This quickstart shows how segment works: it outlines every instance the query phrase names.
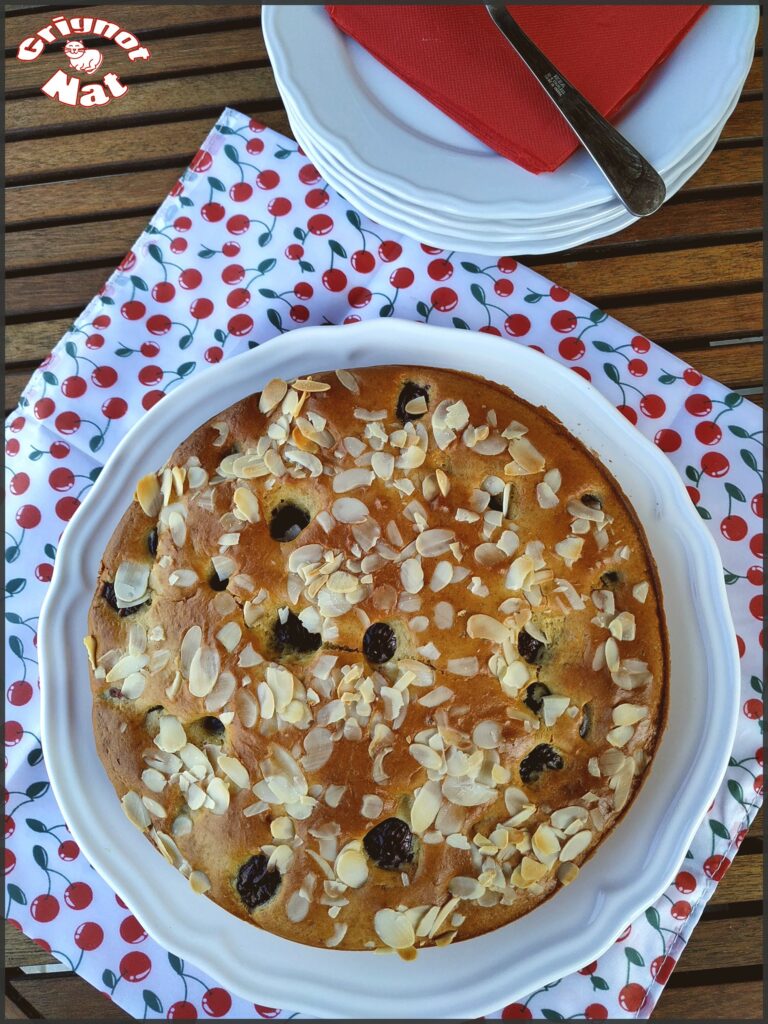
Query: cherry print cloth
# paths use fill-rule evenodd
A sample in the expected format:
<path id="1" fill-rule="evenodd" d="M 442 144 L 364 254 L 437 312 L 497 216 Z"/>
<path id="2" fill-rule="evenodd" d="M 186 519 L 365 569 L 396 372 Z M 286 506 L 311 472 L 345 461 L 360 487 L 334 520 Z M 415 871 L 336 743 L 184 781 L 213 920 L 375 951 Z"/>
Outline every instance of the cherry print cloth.
<path id="1" fill-rule="evenodd" d="M 40 745 L 36 626 L 61 533 L 122 435 L 156 402 L 210 365 L 303 324 L 343 323 L 386 315 L 493 333 L 544 351 L 592 382 L 673 461 L 721 551 L 742 663 L 742 712 L 728 775 L 673 883 L 659 901 L 638 918 L 599 960 L 496 1013 L 505 1017 L 648 1017 L 717 881 L 727 869 L 760 803 L 762 790 L 761 571 L 761 441 L 759 409 L 605 314 L 509 258 L 494 262 L 469 254 L 437 251 L 393 235 L 365 218 L 329 189 L 293 142 L 228 109 L 129 253 L 31 379 L 6 431 L 9 477 L 6 544 L 7 640 L 6 727 L 6 917 L 137 1018 L 297 1016 L 296 1012 L 255 1005 L 225 991 L 214 978 L 157 945 L 80 853 L 52 796 Z"/>
<path id="2" fill-rule="evenodd" d="M 511 46 L 490 19 L 484 6 L 382 5 L 343 5 L 327 5 L 327 10 L 339 28 L 362 44 L 374 57 L 493 150 L 534 173 L 556 170 L 577 148 L 578 140 Z M 666 58 L 704 10 L 705 6 L 631 6 L 545 5 L 510 5 L 509 9 L 522 28 L 571 83 L 606 117 L 612 117 L 641 86 L 649 74 Z"/>

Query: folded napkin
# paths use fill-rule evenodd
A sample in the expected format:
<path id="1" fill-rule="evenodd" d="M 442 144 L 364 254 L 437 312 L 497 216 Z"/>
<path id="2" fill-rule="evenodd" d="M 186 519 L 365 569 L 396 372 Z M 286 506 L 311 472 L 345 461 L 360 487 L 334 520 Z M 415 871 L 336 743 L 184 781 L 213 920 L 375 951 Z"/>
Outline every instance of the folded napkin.
<path id="1" fill-rule="evenodd" d="M 168 392 L 217 363 L 302 325 L 337 324 L 390 316 L 491 333 L 539 349 L 591 382 L 672 460 L 722 553 L 742 667 L 742 710 L 726 779 L 702 823 L 676 879 L 599 959 L 489 1015 L 507 1019 L 648 1017 L 717 883 L 726 871 L 762 801 L 761 567 L 762 549 L 761 410 L 573 294 L 508 257 L 496 261 L 468 253 L 442 252 L 387 231 L 360 214 L 326 185 L 295 143 L 236 111 L 227 109 L 122 262 L 36 371 L 7 425 L 8 486 L 6 551 L 7 682 L 6 687 L 6 918 L 138 1019 L 296 1017 L 295 1012 L 246 1001 L 157 943 L 79 852 L 52 794 L 40 745 L 40 702 L 36 659 L 37 621 L 62 532 L 123 435 Z M 301 978 L 296 979 L 296 1005 L 302 1005 Z"/>
<path id="2" fill-rule="evenodd" d="M 534 173 L 556 170 L 576 149 L 579 142 L 518 56 L 496 28 L 483 5 L 468 6 L 396 5 L 327 5 L 328 12 L 338 26 L 364 46 L 377 59 L 494 151 Z M 651 71 L 664 60 L 704 10 L 705 6 L 581 6 L 508 6 L 522 28 L 572 84 L 585 95 L 604 116 L 613 117 L 644 82 Z"/>

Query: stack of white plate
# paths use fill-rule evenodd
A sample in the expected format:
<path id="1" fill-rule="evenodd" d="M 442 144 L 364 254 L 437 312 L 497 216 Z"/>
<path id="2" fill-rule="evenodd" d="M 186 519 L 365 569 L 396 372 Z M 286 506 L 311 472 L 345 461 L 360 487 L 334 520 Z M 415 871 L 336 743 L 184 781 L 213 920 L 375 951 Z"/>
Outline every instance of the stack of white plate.
<path id="1" fill-rule="evenodd" d="M 495 153 L 412 89 L 336 26 L 322 6 L 269 5 L 262 8 L 262 28 L 275 75 L 296 139 L 327 181 L 355 207 L 379 223 L 441 249 L 471 251 L 495 256 L 557 252 L 619 231 L 633 222 L 585 151 L 579 150 L 553 173 L 533 174 Z M 664 63 L 652 75 L 618 119 L 617 126 L 663 176 L 669 197 L 675 193 L 707 159 L 736 103 L 751 65 L 759 17 L 757 5 L 710 6 Z"/>

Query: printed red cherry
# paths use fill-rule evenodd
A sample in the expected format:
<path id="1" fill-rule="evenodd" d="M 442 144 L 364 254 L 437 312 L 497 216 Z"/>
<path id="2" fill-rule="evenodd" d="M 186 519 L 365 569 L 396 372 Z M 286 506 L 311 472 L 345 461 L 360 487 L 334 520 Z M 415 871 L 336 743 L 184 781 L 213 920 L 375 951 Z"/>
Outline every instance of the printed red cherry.
<path id="1" fill-rule="evenodd" d="M 179 284 L 184 288 L 188 290 L 196 289 L 202 282 L 202 275 L 200 271 L 195 268 L 185 268 L 181 273 L 179 277 Z"/>
<path id="2" fill-rule="evenodd" d="M 165 281 L 156 283 L 152 288 L 151 293 L 153 298 L 156 302 L 163 303 L 172 301 L 176 292 L 175 286 L 170 282 Z"/>
<path id="3" fill-rule="evenodd" d="M 328 234 L 333 228 L 333 221 L 327 214 L 316 214 L 309 218 L 307 225 L 308 230 L 314 235 L 319 236 Z"/>
<path id="4" fill-rule="evenodd" d="M 74 497 L 67 497 L 59 500 L 55 506 L 55 511 L 59 519 L 64 522 L 68 522 L 76 512 L 80 505 L 80 501 Z"/>
<path id="5" fill-rule="evenodd" d="M 15 867 L 16 863 L 16 857 L 12 850 L 5 848 L 5 874 L 7 875 L 11 873 Z"/>
<path id="6" fill-rule="evenodd" d="M 102 405 L 102 412 L 105 417 L 110 420 L 114 420 L 122 418 L 128 410 L 127 402 L 123 399 L 118 397 L 111 398 Z"/>
<path id="7" fill-rule="evenodd" d="M 146 307 L 140 300 L 131 300 L 124 303 L 121 307 L 121 315 L 126 319 L 130 321 L 136 321 L 143 318 L 146 312 Z"/>
<path id="8" fill-rule="evenodd" d="M 289 314 L 292 320 L 297 323 L 304 323 L 309 319 L 310 313 L 309 309 L 305 306 L 300 304 L 296 304 L 290 307 Z"/>
<path id="9" fill-rule="evenodd" d="M 691 386 L 697 386 L 701 383 L 703 378 L 701 372 L 689 367 L 684 370 L 683 375 L 683 380 Z"/>
<path id="10" fill-rule="evenodd" d="M 6 839 L 10 838 L 14 834 L 15 830 L 15 821 L 11 816 L 7 815 L 5 817 L 5 835 Z"/>
<path id="11" fill-rule="evenodd" d="M 332 292 L 340 292 L 347 286 L 347 278 L 343 271 L 337 268 L 333 268 L 325 271 L 322 276 L 322 282 L 325 288 Z"/>
<path id="12" fill-rule="evenodd" d="M 764 549 L 763 538 L 763 534 L 761 533 L 751 537 L 749 544 L 750 550 L 755 557 L 762 558 Z"/>
<path id="13" fill-rule="evenodd" d="M 154 390 L 144 394 L 142 397 L 141 402 L 142 407 L 146 410 L 150 409 L 165 396 L 164 392 L 158 390 Z"/>
<path id="14" fill-rule="evenodd" d="M 238 214 L 229 218 L 226 226 L 228 231 L 232 234 L 239 235 L 244 233 L 250 228 L 250 220 L 245 214 Z"/>
<path id="15" fill-rule="evenodd" d="M 634 351 L 640 354 L 645 354 L 650 350 L 651 344 L 649 340 L 642 336 L 637 335 L 632 338 L 631 345 Z"/>
<path id="16" fill-rule="evenodd" d="M 746 646 L 742 638 L 738 634 L 736 637 L 737 647 L 739 658 L 743 658 L 746 648 Z"/>
<path id="17" fill-rule="evenodd" d="M 516 260 L 511 257 L 502 257 L 497 262 L 497 268 L 501 273 L 510 274 L 514 273 L 518 265 Z"/>
<path id="18" fill-rule="evenodd" d="M 14 721 L 7 721 L 4 727 L 4 738 L 6 746 L 15 746 L 20 742 L 23 736 L 24 732 L 22 725 L 18 722 Z"/>
<path id="19" fill-rule="evenodd" d="M 505 278 L 501 278 L 494 282 L 494 293 L 500 297 L 505 298 L 513 294 L 514 290 L 514 286 L 513 282 Z"/>
<path id="20" fill-rule="evenodd" d="M 440 287 L 433 291 L 431 297 L 431 304 L 438 312 L 448 312 L 456 308 L 458 301 L 458 295 L 453 289 L 446 287 Z"/>
<path id="21" fill-rule="evenodd" d="M 414 280 L 414 273 L 410 268 L 404 267 L 399 267 L 391 274 L 389 279 L 391 286 L 397 289 L 405 289 L 411 286 Z"/>
<path id="22" fill-rule="evenodd" d="M 666 984 L 675 966 L 676 962 L 673 957 L 667 955 L 658 956 L 652 961 L 650 969 L 654 979 L 661 984 Z"/>
<path id="23" fill-rule="evenodd" d="M 429 277 L 436 281 L 444 281 L 449 279 L 453 274 L 454 269 L 452 263 L 448 260 L 444 258 L 437 258 L 429 262 L 427 269 Z"/>
<path id="24" fill-rule="evenodd" d="M 293 290 L 296 297 L 305 300 L 312 298 L 314 291 L 313 287 L 309 282 L 301 281 L 295 285 Z"/>
<path id="25" fill-rule="evenodd" d="M 35 921 L 46 923 L 55 919 L 60 911 L 59 903 L 56 897 L 51 894 L 41 894 L 33 899 L 30 909 L 31 916 Z"/>
<path id="26" fill-rule="evenodd" d="M 200 213 L 203 219 L 208 222 L 213 223 L 219 222 L 224 218 L 226 211 L 223 205 L 217 202 L 212 202 L 205 203 L 201 208 Z"/>
<path id="27" fill-rule="evenodd" d="M 211 154 L 202 148 L 198 150 L 190 164 L 190 169 L 198 173 L 204 173 L 208 171 L 212 165 L 213 160 Z"/>
<path id="28" fill-rule="evenodd" d="M 374 256 L 369 250 L 357 250 L 351 255 L 350 262 L 354 270 L 360 273 L 369 273 L 374 269 L 376 261 Z"/>
<path id="29" fill-rule="evenodd" d="M 140 350 L 141 354 L 147 358 L 153 358 L 159 354 L 160 346 L 153 342 L 145 342 L 141 345 Z"/>
<path id="30" fill-rule="evenodd" d="M 213 312 L 214 308 L 213 302 L 207 298 L 198 298 L 190 305 L 190 315 L 195 319 L 200 320 L 208 318 Z"/>
<path id="31" fill-rule="evenodd" d="M 270 190 L 275 188 L 280 182 L 280 176 L 275 170 L 267 169 L 262 171 L 257 175 L 256 182 L 259 188 L 263 190 Z"/>
<path id="32" fill-rule="evenodd" d="M 356 314 L 349 314 L 343 319 L 343 324 L 348 325 L 346 324 L 361 322 L 361 317 Z"/>
<path id="33" fill-rule="evenodd" d="M 185 252 L 188 247 L 188 243 L 186 239 L 178 237 L 173 239 L 170 245 L 171 252 L 175 254 L 181 254 Z"/>
<path id="34" fill-rule="evenodd" d="M 479 333 L 486 333 L 495 336 L 501 336 L 501 331 L 493 325 L 484 325 L 479 328 Z"/>
<path id="35" fill-rule="evenodd" d="M 147 329 L 152 335 L 159 336 L 167 334 L 170 330 L 172 326 L 171 320 L 165 314 L 154 314 L 148 318 L 146 325 Z"/>
<path id="36" fill-rule="evenodd" d="M 172 187 L 170 191 L 171 196 L 175 197 L 183 193 L 184 189 L 183 183 L 181 181 L 177 180 Z"/>
<path id="37" fill-rule="evenodd" d="M 653 440 L 662 451 L 669 453 L 676 451 L 681 447 L 682 439 L 680 435 L 676 430 L 666 428 L 658 431 Z"/>
<path id="38" fill-rule="evenodd" d="M 207 363 L 214 364 L 220 362 L 222 359 L 224 354 L 223 349 L 219 346 L 211 346 L 205 350 L 204 357 Z"/>
<path id="39" fill-rule="evenodd" d="M 584 356 L 586 349 L 582 340 L 575 336 L 571 336 L 564 339 L 559 343 L 558 348 L 559 354 L 564 358 L 573 361 L 580 359 Z"/>
<path id="40" fill-rule="evenodd" d="M 74 840 L 69 839 L 61 842 L 58 848 L 58 855 L 62 861 L 71 862 L 78 858 L 80 852 L 79 847 Z"/>
<path id="41" fill-rule="evenodd" d="M 140 922 L 132 915 L 125 918 L 120 924 L 119 929 L 120 936 L 126 943 L 135 944 L 141 942 L 146 938 L 147 934 Z"/>
<path id="42" fill-rule="evenodd" d="M 676 877 L 675 881 L 675 885 L 679 892 L 685 894 L 689 894 L 695 891 L 697 885 L 695 877 L 689 872 L 685 871 L 680 871 Z"/>
<path id="43" fill-rule="evenodd" d="M 49 474 L 49 484 L 53 490 L 63 492 L 71 489 L 75 482 L 75 477 L 71 470 L 67 467 L 58 467 Z"/>
<path id="44" fill-rule="evenodd" d="M 762 493 L 758 493 L 751 499 L 750 506 L 755 516 L 762 519 L 763 513 L 763 497 Z"/>
<path id="45" fill-rule="evenodd" d="M 521 337 L 525 335 L 529 332 L 531 325 L 529 318 L 521 314 L 512 314 L 505 319 L 504 326 L 506 333 L 512 337 Z"/>
<path id="46" fill-rule="evenodd" d="M 286 216 L 292 210 L 292 202 L 286 197 L 276 197 L 269 202 L 267 207 L 269 214 L 276 218 Z"/>
<path id="47" fill-rule="evenodd" d="M 603 1020 L 608 1018 L 608 1010 L 604 1005 L 597 1003 L 592 1003 L 587 1006 L 585 1010 L 585 1019 L 590 1020 Z"/>
<path id="48" fill-rule="evenodd" d="M 137 982 L 142 981 L 149 975 L 152 966 L 151 961 L 147 955 L 139 951 L 132 951 L 125 955 L 120 962 L 119 969 L 121 977 L 130 982 Z"/>
<path id="49" fill-rule="evenodd" d="M 35 403 L 34 410 L 36 418 L 40 420 L 48 418 L 55 410 L 55 402 L 50 398 L 46 397 L 40 399 Z"/>
<path id="50" fill-rule="evenodd" d="M 170 1006 L 167 1015 L 167 1019 L 198 1019 L 198 1014 L 195 1006 L 190 1002 L 183 1000 L 175 1003 Z"/>
<path id="51" fill-rule="evenodd" d="M 21 506 L 16 512 L 15 517 L 17 525 L 26 530 L 33 529 L 37 527 L 41 521 L 41 514 L 39 509 L 33 505 L 29 504 Z"/>
<path id="52" fill-rule="evenodd" d="M 327 205 L 329 199 L 327 191 L 323 189 L 313 189 L 305 194 L 305 204 L 312 209 L 319 209 Z"/>
<path id="53" fill-rule="evenodd" d="M 642 377 L 646 375 L 648 371 L 647 363 L 641 359 L 631 359 L 628 364 L 628 369 L 631 375 L 637 377 Z"/>
<path id="54" fill-rule="evenodd" d="M 566 289 L 555 285 L 550 288 L 550 296 L 553 301 L 561 302 L 567 300 L 570 296 L 570 292 Z"/>
<path id="55" fill-rule="evenodd" d="M 691 912 L 692 908 L 690 903 L 685 900 L 681 900 L 674 903 L 670 912 L 673 918 L 677 920 L 683 920 L 687 919 Z"/>
<path id="56" fill-rule="evenodd" d="M 249 304 L 251 297 L 250 292 L 245 288 L 236 288 L 227 295 L 227 304 L 230 308 L 235 309 L 241 308 Z"/>
<path id="57" fill-rule="evenodd" d="M 636 1012 L 640 1009 L 644 1002 L 646 993 L 645 989 L 639 983 L 631 983 L 624 986 L 619 993 L 619 1002 L 622 1008 L 629 1012 Z"/>
<path id="58" fill-rule="evenodd" d="M 285 252 L 286 257 L 291 260 L 296 261 L 300 260 L 304 254 L 304 250 L 301 245 L 294 243 L 286 247 Z"/>
<path id="59" fill-rule="evenodd" d="M 594 961 L 579 969 L 578 973 L 582 975 L 588 976 L 594 973 L 597 967 L 597 961 Z"/>
<path id="60" fill-rule="evenodd" d="M 628 925 L 622 933 L 618 937 L 616 940 L 617 943 L 624 941 L 628 938 L 632 930 L 632 926 Z"/>
<path id="61" fill-rule="evenodd" d="M 29 486 L 30 480 L 28 474 L 21 472 L 15 474 L 11 479 L 9 485 L 9 489 L 12 494 L 16 496 L 19 496 L 25 493 Z"/>
<path id="62" fill-rule="evenodd" d="M 713 421 L 705 420 L 696 425 L 694 432 L 696 437 L 702 444 L 709 445 L 718 444 L 722 437 L 722 431 L 719 425 Z"/>
<path id="63" fill-rule="evenodd" d="M 20 449 L 20 445 L 17 439 L 9 439 L 6 444 L 6 454 L 12 457 L 18 454 Z"/>
<path id="64" fill-rule="evenodd" d="M 241 182 L 232 185 L 229 190 L 229 197 L 235 202 L 246 202 L 253 194 L 253 188 L 248 182 Z"/>
<path id="65" fill-rule="evenodd" d="M 684 404 L 687 412 L 692 415 L 699 417 L 708 415 L 712 409 L 712 401 L 707 395 L 700 393 L 695 393 L 687 397 Z"/>
<path id="66" fill-rule="evenodd" d="M 91 378 L 92 382 L 97 386 L 104 389 L 114 386 L 118 379 L 118 373 L 112 366 L 98 366 L 92 371 Z"/>
<path id="67" fill-rule="evenodd" d="M 99 947 L 103 942 L 104 934 L 102 927 L 95 922 L 86 922 L 79 925 L 75 933 L 74 938 L 75 943 L 82 951 L 92 951 Z"/>
<path id="68" fill-rule="evenodd" d="M 61 390 L 64 395 L 69 398 L 76 399 L 82 396 L 87 391 L 87 383 L 84 378 L 74 375 L 65 379 L 61 385 Z"/>
<path id="69" fill-rule="evenodd" d="M 313 164 L 306 164 L 298 171 L 298 178 L 303 184 L 312 185 L 321 180 L 321 176 Z"/>
<path id="70" fill-rule="evenodd" d="M 222 252 L 224 256 L 231 258 L 239 254 L 240 250 L 240 244 L 233 241 L 227 241 L 222 246 Z"/>
<path id="71" fill-rule="evenodd" d="M 763 617 L 763 600 L 762 595 L 757 595 L 751 599 L 749 604 L 750 614 L 759 621 L 762 621 Z"/>
<path id="72" fill-rule="evenodd" d="M 755 565 L 748 568 L 746 575 L 749 582 L 755 586 L 762 586 L 764 577 L 762 566 Z"/>
<path id="73" fill-rule="evenodd" d="M 754 790 L 756 794 L 762 796 L 763 792 L 763 775 L 761 774 L 755 777 L 753 785 Z"/>
<path id="74" fill-rule="evenodd" d="M 228 992 L 221 988 L 210 988 L 204 995 L 202 1001 L 203 1008 L 208 1015 L 214 1017 L 222 1017 L 230 1010 L 232 1003 L 232 999 Z"/>
<path id="75" fill-rule="evenodd" d="M 721 532 L 724 537 L 731 541 L 740 541 L 746 536 L 748 531 L 746 522 L 740 516 L 734 515 L 729 515 L 722 520 L 720 527 Z"/>
<path id="76" fill-rule="evenodd" d="M 58 431 L 65 434 L 71 434 L 76 432 L 81 425 L 81 420 L 78 414 L 70 409 L 58 415 L 55 421 L 55 425 Z"/>
<path id="77" fill-rule="evenodd" d="M 383 240 L 378 247 L 378 254 L 380 259 L 385 262 L 392 262 L 398 259 L 402 253 L 402 246 L 397 242 L 393 240 Z"/>
<path id="78" fill-rule="evenodd" d="M 730 865 L 731 861 L 727 857 L 719 855 L 712 855 L 704 863 L 704 870 L 708 877 L 718 882 L 723 878 Z"/>
<path id="79" fill-rule="evenodd" d="M 221 278 L 224 283 L 234 285 L 242 281 L 245 275 L 245 270 L 243 266 L 239 264 L 230 264 L 221 271 Z"/>
<path id="80" fill-rule="evenodd" d="M 370 290 L 362 286 L 358 286 L 351 289 L 348 294 L 348 301 L 353 308 L 361 308 L 367 305 L 370 301 L 372 296 Z"/>
<path id="81" fill-rule="evenodd" d="M 551 318 L 550 322 L 553 329 L 561 333 L 569 334 L 577 327 L 577 320 L 575 315 L 569 310 L 558 310 Z"/>
<path id="82" fill-rule="evenodd" d="M 86 347 L 92 350 L 99 350 L 104 344 L 105 340 L 103 335 L 95 333 L 88 336 L 85 341 Z"/>
<path id="83" fill-rule="evenodd" d="M 666 412 L 666 404 L 660 396 L 653 394 L 642 396 L 640 403 L 640 409 L 646 417 L 655 419 L 660 417 Z"/>
<path id="84" fill-rule="evenodd" d="M 755 753 L 755 759 L 760 766 L 763 767 L 763 749 L 759 747 Z"/>
<path id="85" fill-rule="evenodd" d="M 728 473 L 730 466 L 728 459 L 721 452 L 708 452 L 702 457 L 701 464 L 702 470 L 709 476 L 716 478 L 722 477 Z"/>
<path id="86" fill-rule="evenodd" d="M 230 319 L 227 326 L 228 331 L 231 335 L 240 337 L 246 335 L 253 329 L 254 323 L 251 317 L 245 314 L 237 314 Z"/>
<path id="87" fill-rule="evenodd" d="M 136 257 L 133 251 L 129 250 L 118 265 L 118 268 L 123 271 L 127 271 L 133 268 L 136 262 Z"/>
<path id="88" fill-rule="evenodd" d="M 157 384 L 162 380 L 163 372 L 159 366 L 153 365 L 149 365 L 141 368 L 138 375 L 139 382 L 146 386 L 153 386 Z"/>
<path id="89" fill-rule="evenodd" d="M 264 142 L 260 139 L 255 138 L 249 140 L 246 144 L 246 150 L 249 155 L 257 155 L 262 152 L 264 148 Z"/>
<path id="90" fill-rule="evenodd" d="M 505 1007 L 502 1012 L 502 1019 L 532 1019 L 533 1015 L 529 1008 L 523 1004 L 519 1003 L 513 1003 Z"/>

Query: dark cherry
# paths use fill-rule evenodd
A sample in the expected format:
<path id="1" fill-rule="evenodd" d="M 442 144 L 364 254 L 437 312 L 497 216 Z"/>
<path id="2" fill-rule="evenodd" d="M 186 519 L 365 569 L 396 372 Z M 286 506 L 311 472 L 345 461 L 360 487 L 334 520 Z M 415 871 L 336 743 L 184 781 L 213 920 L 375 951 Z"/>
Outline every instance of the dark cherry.
<path id="1" fill-rule="evenodd" d="M 201 719 L 201 725 L 207 732 L 217 736 L 223 735 L 225 731 L 225 725 L 219 719 L 214 716 L 206 716 Z"/>
<path id="2" fill-rule="evenodd" d="M 147 547 L 149 552 L 153 557 L 157 555 L 158 536 L 158 532 L 156 528 L 153 528 L 147 536 Z"/>
<path id="3" fill-rule="evenodd" d="M 280 542 L 289 542 L 294 540 L 309 524 L 311 520 L 310 514 L 304 509 L 290 502 L 283 502 L 273 510 L 270 522 L 270 534 L 273 539 Z"/>
<path id="4" fill-rule="evenodd" d="M 378 665 L 389 660 L 394 656 L 397 646 L 397 639 L 394 631 L 387 623 L 377 622 L 368 627 L 363 638 L 363 652 L 367 660 Z"/>
<path id="5" fill-rule="evenodd" d="M 608 589 L 611 589 L 619 584 L 621 580 L 621 574 L 615 571 L 607 571 L 601 575 L 600 580 L 604 587 Z"/>
<path id="6" fill-rule="evenodd" d="M 532 783 L 537 781 L 541 773 L 546 770 L 561 770 L 564 765 L 562 756 L 549 745 L 544 743 L 536 746 L 531 751 L 520 763 L 520 777 L 524 783 Z"/>
<path id="7" fill-rule="evenodd" d="M 602 502 L 599 497 L 590 493 L 586 493 L 581 496 L 582 503 L 588 507 L 598 510 L 602 510 Z"/>
<path id="8" fill-rule="evenodd" d="M 321 634 L 311 633 L 294 613 L 289 611 L 287 619 L 284 623 L 278 618 L 275 623 L 273 631 L 274 644 L 280 649 L 289 649 L 304 653 L 316 650 L 321 646 Z"/>
<path id="9" fill-rule="evenodd" d="M 523 629 L 519 634 L 518 639 L 518 652 L 529 664 L 536 664 L 540 663 L 544 656 L 545 645 Z"/>
<path id="10" fill-rule="evenodd" d="M 586 739 L 591 729 L 592 721 L 592 712 L 590 703 L 586 703 L 582 709 L 582 718 L 579 727 L 579 734 L 582 739 Z"/>
<path id="11" fill-rule="evenodd" d="M 425 413 L 411 413 L 406 411 L 406 406 L 413 400 L 419 397 L 424 397 L 428 404 L 428 396 L 429 390 L 427 386 L 421 386 L 408 380 L 403 386 L 399 395 L 397 403 L 396 412 L 398 418 L 402 423 L 421 418 Z"/>
<path id="12" fill-rule="evenodd" d="M 228 579 L 222 579 L 218 574 L 215 569 L 212 569 L 208 581 L 211 588 L 215 591 L 220 592 L 227 589 Z"/>
<path id="13" fill-rule="evenodd" d="M 110 582 L 104 582 L 102 589 L 102 596 L 106 601 L 117 613 L 121 617 L 126 617 L 135 614 L 150 603 L 149 600 L 140 604 L 131 607 L 121 608 L 118 607 L 113 584 Z"/>
<path id="14" fill-rule="evenodd" d="M 387 870 L 399 870 L 403 865 L 412 862 L 414 854 L 413 845 L 413 835 L 407 823 L 398 818 L 388 818 L 381 822 L 368 832 L 363 841 L 364 848 L 369 857 L 380 867 Z"/>
<path id="15" fill-rule="evenodd" d="M 533 712 L 537 714 L 541 711 L 543 698 L 551 693 L 550 689 L 544 684 L 539 682 L 536 682 L 528 686 L 524 702 Z"/>
<path id="16" fill-rule="evenodd" d="M 276 868 L 268 869 L 268 858 L 263 854 L 259 854 L 252 857 L 240 867 L 236 881 L 236 888 L 239 895 L 246 908 L 250 911 L 268 902 L 274 895 L 279 887 L 281 880 L 280 872 Z"/>

